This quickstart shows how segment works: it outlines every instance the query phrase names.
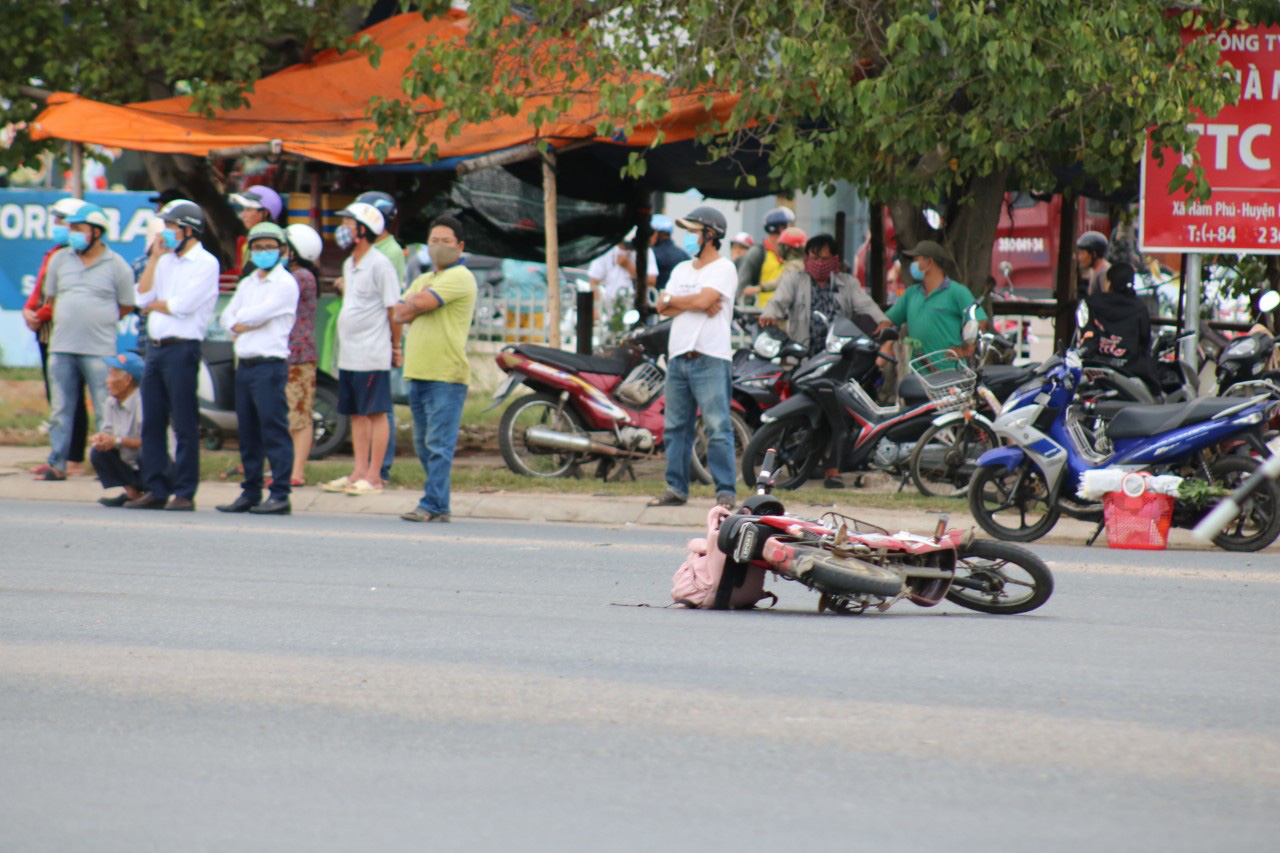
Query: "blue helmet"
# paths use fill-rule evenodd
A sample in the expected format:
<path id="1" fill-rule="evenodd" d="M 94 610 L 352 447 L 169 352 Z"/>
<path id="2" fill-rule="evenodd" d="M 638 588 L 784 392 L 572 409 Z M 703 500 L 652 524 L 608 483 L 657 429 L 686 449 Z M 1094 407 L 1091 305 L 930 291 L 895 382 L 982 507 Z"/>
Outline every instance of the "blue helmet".
<path id="1" fill-rule="evenodd" d="M 670 234 L 674 232 L 675 225 L 674 220 L 663 214 L 654 214 L 651 219 L 650 226 L 651 230 L 655 232 L 661 232 Z"/>
<path id="2" fill-rule="evenodd" d="M 85 202 L 65 217 L 64 221 L 68 224 L 84 223 L 101 228 L 105 232 L 109 227 L 109 220 L 104 210 L 96 204 Z"/>

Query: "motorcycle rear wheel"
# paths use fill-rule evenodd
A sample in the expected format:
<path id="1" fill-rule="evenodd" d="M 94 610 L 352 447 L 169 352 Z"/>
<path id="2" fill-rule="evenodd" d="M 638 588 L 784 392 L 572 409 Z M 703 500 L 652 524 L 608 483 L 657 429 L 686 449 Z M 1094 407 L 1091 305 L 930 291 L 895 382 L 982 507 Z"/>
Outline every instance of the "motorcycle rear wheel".
<path id="1" fill-rule="evenodd" d="M 993 537 L 1006 541 L 1029 542 L 1041 538 L 1055 526 L 1060 514 L 1059 508 L 1050 502 L 1049 490 L 1043 475 L 1025 459 L 1011 471 L 1000 464 L 980 466 L 975 472 L 969 488 L 969 506 L 971 514 L 982 529 Z"/>
<path id="2" fill-rule="evenodd" d="M 1214 544 L 1226 551 L 1247 552 L 1257 551 L 1270 545 L 1280 534 L 1280 485 L 1273 481 L 1266 484 L 1246 502 L 1239 516 L 1213 539 Z M 1209 466 L 1213 483 L 1233 491 L 1252 475 L 1259 463 L 1251 457 L 1240 455 L 1222 456 Z"/>
<path id="3" fill-rule="evenodd" d="M 534 447 L 525 442 L 525 431 L 531 426 L 543 426 L 564 432 L 586 435 L 580 420 L 572 409 L 562 407 L 557 395 L 539 392 L 521 397 L 510 405 L 503 414 L 498 431 L 499 446 L 505 462 L 514 473 L 532 477 L 547 478 L 566 476 L 585 455 L 578 452 Z"/>
<path id="4" fill-rule="evenodd" d="M 903 578 L 895 572 L 857 560 L 839 557 L 817 548 L 806 548 L 796 547 L 797 574 L 801 582 L 819 591 L 838 596 L 861 595 L 874 595 L 891 598 L 903 590 Z M 806 562 L 810 563 L 806 571 L 801 565 Z"/>
<path id="5" fill-rule="evenodd" d="M 997 446 L 999 442 L 993 430 L 979 420 L 970 420 L 931 425 L 915 444 L 909 463 L 910 475 L 918 491 L 925 496 L 962 497 L 967 493 L 978 458 L 983 452 Z"/>
<path id="6" fill-rule="evenodd" d="M 957 551 L 956 579 L 980 582 L 985 586 L 981 589 L 952 585 L 946 595 L 948 601 L 978 612 L 1007 615 L 1029 612 L 1043 605 L 1053 593 L 1054 581 L 1048 566 L 1037 556 L 1025 548 L 1005 542 L 976 540 Z M 1026 591 L 1016 598 L 1010 593 L 1010 587 Z"/>
<path id="7" fill-rule="evenodd" d="M 741 471 L 744 483 L 754 488 L 760 468 L 769 449 L 775 449 L 778 455 L 775 472 L 776 488 L 792 490 L 805 484 L 829 450 L 830 439 L 824 426 L 814 427 L 806 416 L 799 415 L 763 425 L 751 439 L 743 453 L 741 461 Z"/>

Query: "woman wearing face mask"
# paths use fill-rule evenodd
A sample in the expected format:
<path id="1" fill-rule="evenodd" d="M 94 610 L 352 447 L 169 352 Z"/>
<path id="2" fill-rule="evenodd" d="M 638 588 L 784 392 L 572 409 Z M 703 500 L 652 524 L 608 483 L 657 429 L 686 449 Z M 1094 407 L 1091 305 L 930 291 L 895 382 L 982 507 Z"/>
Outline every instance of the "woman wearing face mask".
<path id="1" fill-rule="evenodd" d="M 289 429 L 286 390 L 290 335 L 294 325 L 299 293 L 297 282 L 284 263 L 287 240 L 284 229 L 267 221 L 251 228 L 246 241 L 255 270 L 241 280 L 232 299 L 222 313 L 220 323 L 233 336 L 237 362 L 235 387 L 238 435 L 244 475 L 241 495 L 230 504 L 217 506 L 218 511 L 290 515 L 291 474 L 294 462 L 293 444 Z M 270 460 L 273 477 L 267 502 L 262 501 L 264 460 Z"/>
<path id="2" fill-rule="evenodd" d="M 460 422 L 470 376 L 465 347 L 478 291 L 475 278 L 462 262 L 464 238 L 461 222 L 452 216 L 440 216 L 431 223 L 427 245 L 434 270 L 415 279 L 393 312 L 394 321 L 408 326 L 405 335 L 404 375 L 409 385 L 409 400 L 414 422 L 414 444 L 425 474 L 424 493 L 417 506 L 401 515 L 404 520 L 414 522 L 448 522 L 450 518 L 450 473 Z"/>

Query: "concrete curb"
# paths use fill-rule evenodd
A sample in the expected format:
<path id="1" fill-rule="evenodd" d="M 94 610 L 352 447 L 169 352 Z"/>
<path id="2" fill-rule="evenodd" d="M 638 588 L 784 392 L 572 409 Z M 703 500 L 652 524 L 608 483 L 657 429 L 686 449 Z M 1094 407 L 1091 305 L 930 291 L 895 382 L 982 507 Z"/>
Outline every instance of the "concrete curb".
<path id="1" fill-rule="evenodd" d="M 687 531 L 703 530 L 709 506 L 696 503 L 680 507 L 648 508 L 646 497 L 499 492 L 453 492 L 452 501 L 455 518 L 580 523 L 611 527 L 644 526 L 675 528 Z M 389 489 L 382 494 L 358 498 L 323 492 L 316 485 L 294 489 L 292 500 L 294 513 L 379 515 L 396 517 L 417 505 L 417 490 Z M 80 476 L 61 482 L 33 481 L 25 470 L 0 469 L 0 499 L 91 503 L 104 494 L 95 479 Z M 920 510 L 857 507 L 855 494 L 833 506 L 800 505 L 792 508 L 799 515 L 816 516 L 833 509 L 895 532 L 904 529 L 920 533 L 931 531 L 939 520 L 937 514 Z M 1093 532 L 1094 525 L 1063 518 L 1039 544 L 1083 545 Z M 229 503 L 240 493 L 238 483 L 203 482 L 197 495 L 197 511 L 211 511 L 216 504 Z M 1169 541 L 1172 548 L 1208 550 L 1191 539 L 1189 531 L 1174 530 Z M 976 526 L 959 501 L 955 512 L 951 513 L 949 526 L 965 528 Z M 1264 552 L 1280 552 L 1280 544 L 1274 544 Z M 1105 552 L 1105 539 L 1098 549 Z"/>

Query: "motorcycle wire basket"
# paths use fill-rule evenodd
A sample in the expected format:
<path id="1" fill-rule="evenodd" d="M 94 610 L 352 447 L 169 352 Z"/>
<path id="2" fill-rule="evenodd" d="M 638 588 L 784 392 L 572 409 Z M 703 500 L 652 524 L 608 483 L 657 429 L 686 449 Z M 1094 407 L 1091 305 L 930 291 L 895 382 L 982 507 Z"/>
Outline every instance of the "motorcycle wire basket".
<path id="1" fill-rule="evenodd" d="M 1174 510 L 1174 497 L 1148 492 L 1134 496 L 1121 492 L 1107 492 L 1103 497 L 1104 519 L 1108 548 L 1116 549 L 1165 550 Z"/>
<path id="2" fill-rule="evenodd" d="M 640 408 L 645 407 L 664 390 L 665 376 L 661 369 L 651 362 L 645 361 L 636 366 L 618 386 L 614 392 L 617 399 L 625 404 Z"/>
<path id="3" fill-rule="evenodd" d="M 977 380 L 975 371 L 949 350 L 941 350 L 917 356 L 909 361 L 909 369 L 919 377 L 929 399 L 933 402 L 938 413 L 961 410 L 972 407 Z"/>
<path id="4" fill-rule="evenodd" d="M 849 531 L 859 534 L 875 534 L 890 535 L 888 530 L 877 525 L 834 511 L 829 511 L 819 516 L 819 522 L 835 530 L 842 525 Z"/>

